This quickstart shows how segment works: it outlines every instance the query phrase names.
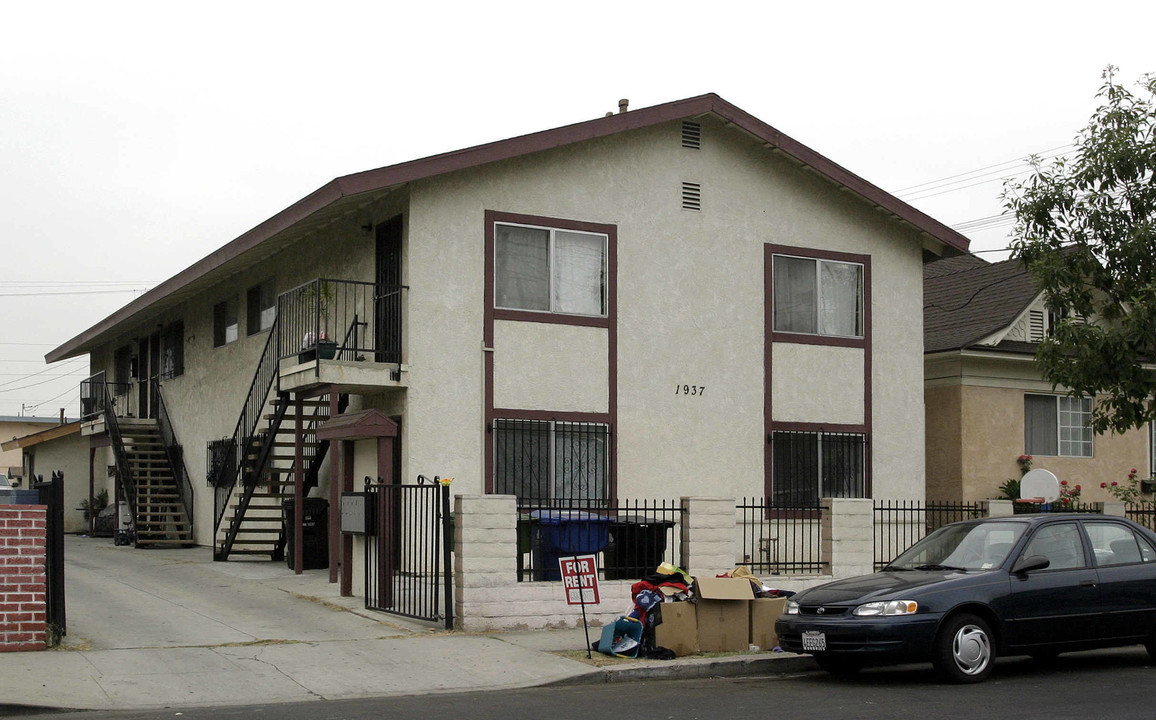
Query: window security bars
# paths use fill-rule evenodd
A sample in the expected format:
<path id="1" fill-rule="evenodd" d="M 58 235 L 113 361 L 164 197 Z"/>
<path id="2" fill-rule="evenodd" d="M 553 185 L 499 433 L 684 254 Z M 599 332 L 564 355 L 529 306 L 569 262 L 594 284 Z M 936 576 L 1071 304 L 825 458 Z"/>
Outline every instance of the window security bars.
<path id="1" fill-rule="evenodd" d="M 928 501 L 876 500 L 874 504 L 874 566 L 877 571 L 916 542 L 940 527 L 953 522 L 984 517 L 985 509 L 981 503 L 968 503 L 952 501 Z"/>
<path id="2" fill-rule="evenodd" d="M 820 497 L 861 498 L 866 496 L 866 476 L 867 436 L 863 434 L 787 431 L 774 431 L 772 435 L 772 503 L 774 507 L 809 507 L 817 504 Z"/>
<path id="3" fill-rule="evenodd" d="M 601 576 L 607 580 L 638 580 L 653 573 L 663 561 L 684 568 L 681 552 L 682 507 L 677 500 L 608 500 L 595 504 L 585 499 L 569 500 L 555 498 L 539 505 L 520 505 L 517 523 L 517 581 L 560 581 L 559 558 L 596 553 Z"/>
<path id="4" fill-rule="evenodd" d="M 806 505 L 784 506 L 768 504 L 765 498 L 743 498 L 737 505 L 740 546 L 744 564 L 756 575 L 806 575 L 824 573 L 830 562 L 822 556 L 822 514 L 824 509 L 818 502 Z"/>
<path id="5" fill-rule="evenodd" d="M 405 286 L 386 286 L 368 282 L 320 278 L 279 294 L 277 301 L 278 335 L 277 358 L 296 358 L 299 364 L 321 360 L 373 361 L 383 363 L 402 363 L 402 293 Z"/>
<path id="6" fill-rule="evenodd" d="M 448 630 L 454 625 L 451 556 L 453 544 L 453 525 L 449 505 L 449 487 L 438 484 L 396 485 L 375 484 L 366 479 L 367 502 L 373 522 L 372 532 L 366 537 L 365 568 L 365 608 L 428 621 L 442 620 Z"/>
<path id="7" fill-rule="evenodd" d="M 579 508 L 602 508 L 610 494 L 611 480 L 609 461 L 609 426 L 599 423 L 570 422 L 513 419 L 498 419 L 491 427 L 495 451 L 493 493 L 517 495 L 519 505 L 538 508 L 556 506 Z"/>

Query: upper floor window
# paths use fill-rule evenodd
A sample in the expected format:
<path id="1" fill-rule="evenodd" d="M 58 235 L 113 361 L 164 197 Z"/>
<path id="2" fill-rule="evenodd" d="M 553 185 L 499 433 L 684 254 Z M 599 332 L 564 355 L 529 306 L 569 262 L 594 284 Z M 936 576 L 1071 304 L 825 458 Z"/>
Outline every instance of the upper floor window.
<path id="1" fill-rule="evenodd" d="M 863 264 L 776 254 L 773 258 L 773 331 L 827 336 L 861 338 L 864 334 L 864 277 Z"/>
<path id="2" fill-rule="evenodd" d="M 246 302 L 247 306 L 247 334 L 252 335 L 270 328 L 276 315 L 276 298 L 274 282 L 270 279 L 249 288 L 247 292 Z"/>
<path id="3" fill-rule="evenodd" d="M 1025 453 L 1032 455 L 1075 457 L 1093 457 L 1091 420 L 1092 412 L 1092 399 L 1057 395 L 1043 395 L 1025 394 Z"/>
<path id="4" fill-rule="evenodd" d="M 237 340 L 239 336 L 239 330 L 237 302 L 234 297 L 214 305 L 213 312 L 213 339 L 214 347 L 219 347 Z"/>
<path id="5" fill-rule="evenodd" d="M 605 234 L 532 226 L 497 223 L 495 227 L 495 306 L 499 308 L 604 317 L 607 313 L 607 238 Z"/>

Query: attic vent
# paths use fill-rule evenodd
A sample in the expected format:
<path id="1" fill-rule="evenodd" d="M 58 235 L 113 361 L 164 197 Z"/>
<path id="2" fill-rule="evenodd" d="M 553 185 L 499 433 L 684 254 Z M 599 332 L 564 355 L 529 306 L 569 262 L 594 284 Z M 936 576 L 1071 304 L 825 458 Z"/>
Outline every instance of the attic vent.
<path id="1" fill-rule="evenodd" d="M 684 120 L 682 123 L 682 147 L 686 148 L 697 149 L 701 148 L 701 124 L 697 122 Z"/>
<path id="2" fill-rule="evenodd" d="M 682 208 L 688 210 L 697 211 L 701 211 L 701 187 L 700 183 L 682 182 Z"/>
<path id="3" fill-rule="evenodd" d="M 1029 313 L 1029 342 L 1039 342 L 1044 338 L 1045 332 L 1045 315 L 1043 311 L 1039 310 L 1031 310 Z"/>

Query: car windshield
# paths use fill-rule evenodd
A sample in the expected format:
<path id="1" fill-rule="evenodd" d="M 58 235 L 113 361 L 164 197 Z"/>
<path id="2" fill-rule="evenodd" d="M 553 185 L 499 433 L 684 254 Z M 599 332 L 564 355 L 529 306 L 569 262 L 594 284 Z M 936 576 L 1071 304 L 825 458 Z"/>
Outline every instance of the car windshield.
<path id="1" fill-rule="evenodd" d="M 943 527 L 921 540 L 899 556 L 887 566 L 884 570 L 924 570 L 955 569 L 967 571 L 993 569 L 1003 564 L 1014 545 L 1024 532 L 1026 525 L 1022 523 L 994 522 L 979 522 L 954 524 Z"/>

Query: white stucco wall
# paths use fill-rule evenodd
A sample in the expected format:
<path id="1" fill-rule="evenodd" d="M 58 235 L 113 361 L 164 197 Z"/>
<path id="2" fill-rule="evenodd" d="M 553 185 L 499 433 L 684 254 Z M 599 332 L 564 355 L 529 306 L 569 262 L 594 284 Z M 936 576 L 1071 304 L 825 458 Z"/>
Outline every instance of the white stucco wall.
<path id="1" fill-rule="evenodd" d="M 411 482 L 417 474 L 455 476 L 455 493 L 484 493 L 484 446 L 491 440 L 484 423 L 484 213 L 489 210 L 608 224 L 617 226 L 617 476 L 619 497 L 672 499 L 684 495 L 755 496 L 764 494 L 765 245 L 774 244 L 870 255 L 872 271 L 871 415 L 874 486 L 876 495 L 922 497 L 923 464 L 921 243 L 914 232 L 738 131 L 706 118 L 701 150 L 681 148 L 679 123 L 670 123 L 412 183 L 403 192 L 361 209 L 200 294 L 147 326 L 184 318 L 186 374 L 166 382 L 164 391 L 197 493 L 197 541 L 210 545 L 214 495 L 205 483 L 205 442 L 231 435 L 267 333 L 245 334 L 244 289 L 272 276 L 279 292 L 318 276 L 372 280 L 375 243 L 360 227 L 404 211 L 405 357 L 404 388 L 356 398 L 353 407 L 375 407 L 402 418 L 402 477 Z M 607 330 L 499 320 L 494 331 L 495 405 L 528 410 L 603 412 L 608 408 Z M 806 422 L 864 423 L 863 350 L 778 344 L 772 352 L 776 419 Z M 241 340 L 221 348 L 212 348 L 212 305 L 231 295 L 241 310 Z M 682 181 L 702 183 L 702 212 L 680 209 Z M 94 355 L 94 367 L 111 369 L 112 349 L 133 336 L 133 330 Z M 675 391 L 685 385 L 704 389 L 690 396 Z"/>

